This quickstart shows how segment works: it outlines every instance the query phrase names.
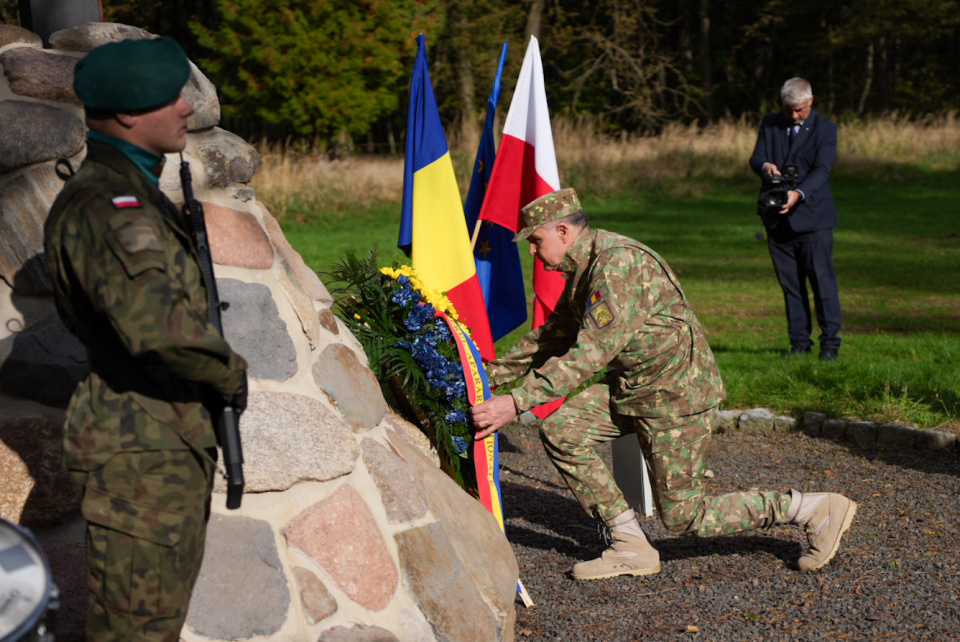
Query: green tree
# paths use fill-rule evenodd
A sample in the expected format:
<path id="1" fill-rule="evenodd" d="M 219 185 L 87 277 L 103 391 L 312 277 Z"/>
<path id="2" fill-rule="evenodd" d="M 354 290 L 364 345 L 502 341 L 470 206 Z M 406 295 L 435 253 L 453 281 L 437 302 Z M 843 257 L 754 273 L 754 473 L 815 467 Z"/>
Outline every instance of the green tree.
<path id="1" fill-rule="evenodd" d="M 440 18 L 434 3 L 421 0 L 355 0 L 351 2 L 279 0 L 268 3 L 257 0 L 215 0 L 215 20 L 209 27 L 196 18 L 190 24 L 199 45 L 211 55 L 201 58 L 200 65 L 220 89 L 225 116 L 240 115 L 253 116 L 288 129 L 291 133 L 332 141 L 340 134 L 361 135 L 381 116 L 398 110 L 400 89 L 407 84 L 415 48 L 415 34 L 435 26 Z"/>

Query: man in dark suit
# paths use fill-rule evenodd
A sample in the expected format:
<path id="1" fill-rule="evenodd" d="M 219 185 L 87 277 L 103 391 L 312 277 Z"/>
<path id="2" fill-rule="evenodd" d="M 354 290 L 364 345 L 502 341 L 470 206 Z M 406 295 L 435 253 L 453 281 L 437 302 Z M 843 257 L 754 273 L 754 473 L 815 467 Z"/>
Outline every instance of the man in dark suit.
<path id="1" fill-rule="evenodd" d="M 793 78 L 785 82 L 781 90 L 782 111 L 764 116 L 749 166 L 768 184 L 771 177 L 782 176 L 786 166 L 795 166 L 797 171 L 796 184 L 786 192 L 785 204 L 781 206 L 763 206 L 764 187 L 758 211 L 767 230 L 768 244 L 777 277 L 784 294 L 791 354 L 810 353 L 812 324 L 806 283 L 808 279 L 813 292 L 817 321 L 820 328 L 820 361 L 836 360 L 840 346 L 841 311 L 833 259 L 833 229 L 837 224 L 837 213 L 829 183 L 829 174 L 835 159 L 837 147 L 837 125 L 812 110 L 813 96 L 810 83 L 802 78 Z"/>

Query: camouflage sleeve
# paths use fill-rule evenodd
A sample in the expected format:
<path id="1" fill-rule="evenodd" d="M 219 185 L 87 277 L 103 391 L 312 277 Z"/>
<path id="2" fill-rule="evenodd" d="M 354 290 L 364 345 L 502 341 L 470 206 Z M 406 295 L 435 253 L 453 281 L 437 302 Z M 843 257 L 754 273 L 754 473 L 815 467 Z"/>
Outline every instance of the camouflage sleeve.
<path id="1" fill-rule="evenodd" d="M 104 230 L 98 225 L 82 226 L 71 259 L 80 282 L 95 309 L 108 319 L 119 338 L 131 355 L 160 363 L 175 377 L 208 384 L 224 395 L 232 394 L 239 386 L 246 368 L 245 360 L 233 351 L 217 329 L 197 311 L 206 297 L 196 260 L 183 247 L 170 229 L 157 220 L 158 213 L 145 209 L 107 218 Z"/>
<path id="2" fill-rule="evenodd" d="M 532 369 L 540 366 L 553 356 L 562 354 L 568 350 L 576 336 L 579 322 L 565 302 L 561 301 L 545 323 L 522 337 L 501 357 L 488 363 L 486 367 L 487 376 L 492 388 L 515 380 L 525 375 Z"/>
<path id="3" fill-rule="evenodd" d="M 520 386 L 511 391 L 518 409 L 523 411 L 566 395 L 595 374 L 604 370 L 645 325 L 655 295 L 650 286 L 653 276 L 650 271 L 660 268 L 656 261 L 643 261 L 644 256 L 626 248 L 614 248 L 600 256 L 592 267 L 583 312 L 575 338 L 568 350 L 561 354 L 550 358 L 541 366 L 530 370 Z"/>

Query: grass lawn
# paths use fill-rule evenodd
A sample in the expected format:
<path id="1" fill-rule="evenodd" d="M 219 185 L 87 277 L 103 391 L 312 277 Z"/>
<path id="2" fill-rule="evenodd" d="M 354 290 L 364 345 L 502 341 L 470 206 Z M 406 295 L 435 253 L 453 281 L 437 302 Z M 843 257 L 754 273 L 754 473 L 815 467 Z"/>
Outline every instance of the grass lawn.
<path id="1" fill-rule="evenodd" d="M 956 172 L 935 172 L 889 166 L 870 171 L 835 172 L 832 184 L 842 224 L 835 231 L 835 258 L 844 318 L 840 360 L 820 364 L 816 353 L 785 359 L 780 356 L 788 347 L 782 297 L 765 244 L 755 238 L 761 227 L 755 212 L 756 182 L 749 174 L 737 179 L 708 179 L 689 190 L 682 187 L 695 179 L 680 179 L 668 188 L 622 194 L 601 201 L 586 193 L 580 195 L 593 225 L 636 238 L 659 252 L 674 267 L 706 330 L 728 390 L 727 408 L 767 407 L 787 414 L 816 409 L 834 416 L 960 430 L 960 207 L 960 175 Z M 283 221 L 285 235 L 312 268 L 322 273 L 347 251 L 363 253 L 378 242 L 382 264 L 405 260 L 395 247 L 400 204 L 390 204 L 302 223 Z M 497 342 L 498 353 L 509 347 L 524 328 Z M 528 276 L 532 264 L 521 247 Z"/>

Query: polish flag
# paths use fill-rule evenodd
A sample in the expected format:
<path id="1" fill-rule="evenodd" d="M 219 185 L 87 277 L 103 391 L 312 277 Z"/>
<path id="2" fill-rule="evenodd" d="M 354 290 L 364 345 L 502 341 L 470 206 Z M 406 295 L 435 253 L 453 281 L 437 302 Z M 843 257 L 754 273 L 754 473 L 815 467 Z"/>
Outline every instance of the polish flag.
<path id="1" fill-rule="evenodd" d="M 493 222 L 516 232 L 523 228 L 520 210 L 528 203 L 543 195 L 561 189 L 545 89 L 543 71 L 538 42 L 535 37 L 531 36 L 505 123 L 497 154 L 479 219 Z M 533 286 L 535 296 L 533 306 L 533 328 L 539 327 L 552 312 L 566 283 L 557 271 L 547 272 L 539 259 L 535 259 Z M 559 400 L 535 409 L 536 415 L 546 416 L 563 402 Z"/>

